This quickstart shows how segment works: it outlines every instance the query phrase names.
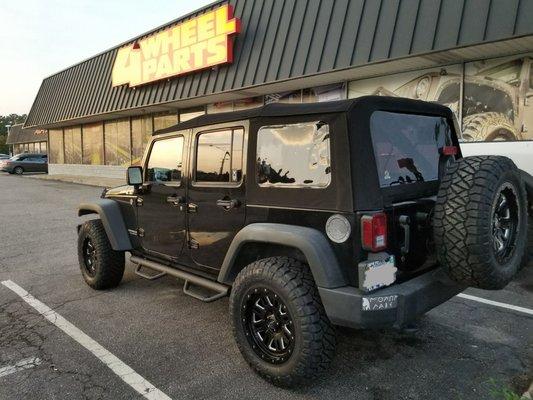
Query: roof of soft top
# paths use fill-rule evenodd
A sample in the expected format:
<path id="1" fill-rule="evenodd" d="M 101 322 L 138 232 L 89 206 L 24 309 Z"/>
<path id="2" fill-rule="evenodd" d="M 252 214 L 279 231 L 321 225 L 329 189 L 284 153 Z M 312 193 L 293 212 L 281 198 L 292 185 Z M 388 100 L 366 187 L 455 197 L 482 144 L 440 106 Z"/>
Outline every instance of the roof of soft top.
<path id="1" fill-rule="evenodd" d="M 438 104 L 398 97 L 372 96 L 365 96 L 354 99 L 326 102 L 296 104 L 274 103 L 265 105 L 261 107 L 232 112 L 209 114 L 205 114 L 190 120 L 154 132 L 153 135 L 157 135 L 216 124 L 250 119 L 260 117 L 270 117 L 300 115 L 338 113 L 336 112 L 347 112 L 353 107 L 357 105 L 387 104 L 392 105 L 396 104 L 404 107 L 412 107 L 416 110 L 423 108 L 433 112 L 444 112 L 447 108 Z"/>

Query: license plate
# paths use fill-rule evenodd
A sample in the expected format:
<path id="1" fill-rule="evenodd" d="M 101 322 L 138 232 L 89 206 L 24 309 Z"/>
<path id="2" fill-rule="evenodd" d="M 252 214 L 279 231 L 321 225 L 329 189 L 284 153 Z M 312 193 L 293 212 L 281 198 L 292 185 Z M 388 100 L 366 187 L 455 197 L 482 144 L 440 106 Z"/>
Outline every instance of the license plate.
<path id="1" fill-rule="evenodd" d="M 395 282 L 397 269 L 395 266 L 395 261 L 394 256 L 390 256 L 387 258 L 382 260 L 366 261 L 361 262 L 358 266 L 359 272 L 359 288 L 365 292 L 370 292 L 390 285 Z"/>

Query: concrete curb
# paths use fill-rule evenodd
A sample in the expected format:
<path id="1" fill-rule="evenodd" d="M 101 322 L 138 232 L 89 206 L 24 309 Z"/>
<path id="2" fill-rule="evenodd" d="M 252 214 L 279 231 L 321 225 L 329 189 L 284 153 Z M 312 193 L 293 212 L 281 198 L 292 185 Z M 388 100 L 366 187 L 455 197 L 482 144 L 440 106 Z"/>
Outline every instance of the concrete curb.
<path id="1" fill-rule="evenodd" d="M 114 187 L 127 184 L 123 179 L 108 178 L 94 177 L 78 176 L 62 175 L 49 175 L 43 174 L 41 175 L 23 175 L 22 178 L 27 178 L 60 182 L 79 184 L 88 186 L 99 187 Z"/>

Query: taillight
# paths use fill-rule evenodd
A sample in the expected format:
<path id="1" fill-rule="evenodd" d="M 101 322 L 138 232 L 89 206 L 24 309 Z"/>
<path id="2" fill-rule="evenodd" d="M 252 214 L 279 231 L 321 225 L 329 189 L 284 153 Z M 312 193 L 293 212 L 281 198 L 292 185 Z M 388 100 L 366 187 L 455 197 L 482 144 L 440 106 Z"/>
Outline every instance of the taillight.
<path id="1" fill-rule="evenodd" d="M 457 146 L 445 146 L 440 149 L 441 154 L 447 156 L 451 156 L 456 155 L 458 154 L 458 150 Z"/>
<path id="2" fill-rule="evenodd" d="M 362 246 L 364 249 L 372 252 L 378 252 L 386 249 L 387 245 L 387 218 L 385 213 L 377 213 L 370 215 L 366 215 L 361 218 Z"/>

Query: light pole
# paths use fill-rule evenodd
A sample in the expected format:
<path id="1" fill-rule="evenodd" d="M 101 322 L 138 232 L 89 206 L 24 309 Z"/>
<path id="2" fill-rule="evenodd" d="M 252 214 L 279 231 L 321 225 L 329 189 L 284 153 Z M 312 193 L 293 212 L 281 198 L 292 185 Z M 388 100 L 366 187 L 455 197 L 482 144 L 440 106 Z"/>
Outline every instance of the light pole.
<path id="1" fill-rule="evenodd" d="M 7 137 L 9 136 L 10 130 L 10 129 L 12 125 L 8 124 L 5 125 L 5 126 L 7 130 L 6 142 L 7 144 Z M 14 155 L 10 145 L 8 145 L 8 148 L 11 156 L 13 156 Z"/>

